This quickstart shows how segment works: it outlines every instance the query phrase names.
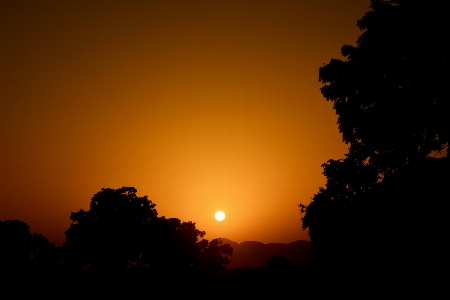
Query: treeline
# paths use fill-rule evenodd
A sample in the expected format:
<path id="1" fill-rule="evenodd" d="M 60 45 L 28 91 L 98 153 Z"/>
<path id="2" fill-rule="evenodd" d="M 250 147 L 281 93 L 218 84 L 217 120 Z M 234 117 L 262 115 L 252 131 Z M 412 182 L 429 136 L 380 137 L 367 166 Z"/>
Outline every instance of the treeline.
<path id="1" fill-rule="evenodd" d="M 66 233 L 66 241 L 62 247 L 56 247 L 40 234 L 31 233 L 28 224 L 18 220 L 0 221 L 0 274 L 64 273 L 69 274 L 129 274 L 133 273 L 146 274 L 153 274 L 159 277 L 180 275 L 212 277 L 217 271 L 225 269 L 233 250 L 229 244 L 223 244 L 220 239 L 204 240 L 205 232 L 197 229 L 194 222 L 183 222 L 175 218 L 158 217 L 154 203 L 145 196 L 139 198 L 134 187 L 124 187 L 117 189 L 103 189 L 94 195 L 91 201 L 89 210 L 73 212 L 70 217 L 72 223 Z"/>

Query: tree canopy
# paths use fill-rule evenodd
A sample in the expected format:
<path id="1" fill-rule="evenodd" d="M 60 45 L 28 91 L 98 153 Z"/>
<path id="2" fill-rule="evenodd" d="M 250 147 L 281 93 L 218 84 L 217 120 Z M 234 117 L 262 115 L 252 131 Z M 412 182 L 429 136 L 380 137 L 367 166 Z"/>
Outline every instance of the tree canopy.
<path id="1" fill-rule="evenodd" d="M 41 234 L 31 233 L 28 225 L 20 220 L 15 220 L 0 221 L 0 271 L 7 272 L 15 272 L 44 271 L 53 271 L 58 267 L 58 263 L 60 259 L 60 254 L 57 248 L 52 244 Z"/>
<path id="2" fill-rule="evenodd" d="M 371 9 L 356 24 L 363 31 L 355 46 L 344 45 L 341 50 L 344 59 L 334 59 L 319 69 L 319 81 L 323 83 L 321 91 L 326 100 L 333 102 L 338 119 L 338 125 L 344 142 L 349 144 L 349 150 L 343 159 L 332 160 L 322 165 L 327 181 L 326 186 L 320 189 L 308 206 L 299 204 L 303 215 L 303 228 L 311 227 L 311 223 L 327 217 L 328 212 L 344 206 L 373 188 L 381 181 L 406 165 L 422 160 L 448 148 L 450 136 L 450 127 L 448 123 L 450 110 L 450 92 L 449 87 L 450 75 L 447 71 L 450 63 L 450 46 L 446 38 L 450 25 L 441 2 L 437 1 L 403 0 L 371 0 Z"/>
<path id="3" fill-rule="evenodd" d="M 356 24 L 363 32 L 357 41 L 356 46 L 344 45 L 341 51 L 346 60 L 334 59 L 319 69 L 319 80 L 324 84 L 320 91 L 326 99 L 333 102 L 338 118 L 338 125 L 344 141 L 350 145 L 349 158 L 377 168 L 378 172 L 383 175 L 390 174 L 400 167 L 414 160 L 428 155 L 433 151 L 439 151 L 448 145 L 450 137 L 450 127 L 448 123 L 450 108 L 450 95 L 449 84 L 450 46 L 445 37 L 448 35 L 449 23 L 442 2 L 437 1 L 401 0 L 371 0 L 371 9 Z"/>
<path id="4" fill-rule="evenodd" d="M 66 232 L 65 255 L 66 263 L 79 267 L 83 265 L 92 265 L 92 268 L 107 269 L 126 269 L 129 265 L 138 263 L 139 258 L 140 240 L 145 234 L 146 228 L 149 222 L 157 217 L 155 206 L 146 196 L 140 197 L 136 195 L 136 189 L 132 187 L 123 187 L 119 189 L 103 189 L 94 195 L 91 201 L 89 211 L 80 210 L 71 214 L 72 223 Z"/>
<path id="5" fill-rule="evenodd" d="M 212 239 L 207 245 L 205 242 L 205 246 L 200 256 L 200 263 L 203 268 L 208 272 L 210 276 L 214 276 L 217 271 L 223 270 L 227 267 L 225 266 L 230 263 L 229 256 L 233 255 L 233 248 L 228 244 L 223 244 L 222 239 Z"/>
<path id="6" fill-rule="evenodd" d="M 338 118 L 338 125 L 344 141 L 350 147 L 343 159 L 331 159 L 322 165 L 327 182 L 314 196 L 309 205 L 300 204 L 303 229 L 309 228 L 312 251 L 312 261 L 321 274 L 333 274 L 325 281 L 331 284 L 336 281 L 344 285 L 351 282 L 357 285 L 364 284 L 377 288 L 402 276 L 407 283 L 415 281 L 421 284 L 437 280 L 436 265 L 445 268 L 449 250 L 445 199 L 448 198 L 450 127 L 448 123 L 450 108 L 449 80 L 450 46 L 446 40 L 450 26 L 442 2 L 411 0 L 371 0 L 371 9 L 356 24 L 363 31 L 355 46 L 344 45 L 341 50 L 344 59 L 334 59 L 319 69 L 319 81 L 323 83 L 321 91 L 326 100 L 333 102 Z M 372 276 L 385 272 L 383 279 Z M 438 152 L 445 158 L 436 158 Z"/>
<path id="7" fill-rule="evenodd" d="M 149 270 L 169 275 L 173 273 L 180 272 L 219 269 L 229 263 L 228 256 L 232 254 L 232 249 L 227 245 L 222 245 L 220 240 L 209 241 L 203 238 L 206 232 L 198 230 L 193 222 L 183 222 L 176 218 L 159 217 L 155 208 L 155 204 L 145 196 L 139 198 L 136 194 L 137 190 L 132 187 L 123 187 L 118 189 L 103 189 L 94 195 L 88 211 L 81 210 L 71 214 L 72 223 L 66 232 L 65 255 L 65 263 L 75 269 L 87 268 L 91 270 L 108 271 L 123 271 L 128 269 Z"/>

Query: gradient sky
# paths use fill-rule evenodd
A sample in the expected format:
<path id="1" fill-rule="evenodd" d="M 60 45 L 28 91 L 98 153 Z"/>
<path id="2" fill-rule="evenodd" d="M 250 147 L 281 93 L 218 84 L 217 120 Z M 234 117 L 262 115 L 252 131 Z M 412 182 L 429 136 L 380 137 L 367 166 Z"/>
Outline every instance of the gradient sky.
<path id="1" fill-rule="evenodd" d="M 354 44 L 361 33 L 355 23 L 369 8 L 370 0 L 228 1 L 2 1 L 0 5 L 0 220 L 19 219 L 30 225 L 31 231 L 44 234 L 52 242 L 60 246 L 65 240 L 64 232 L 70 225 L 69 213 L 89 208 L 91 197 L 102 188 L 136 187 L 138 196 L 147 195 L 156 205 L 159 215 L 196 222 L 198 228 L 207 232 L 206 238 L 225 237 L 235 241 L 288 242 L 308 238 L 307 231 L 302 231 L 298 203 L 309 203 L 311 198 L 326 181 L 320 165 L 331 158 L 341 158 L 347 150 L 336 125 L 337 118 L 331 104 L 324 99 L 319 91 L 318 68 L 333 58 L 341 58 L 340 49 L 343 44 Z M 224 211 L 227 218 L 218 223 L 213 216 L 218 209 Z"/>

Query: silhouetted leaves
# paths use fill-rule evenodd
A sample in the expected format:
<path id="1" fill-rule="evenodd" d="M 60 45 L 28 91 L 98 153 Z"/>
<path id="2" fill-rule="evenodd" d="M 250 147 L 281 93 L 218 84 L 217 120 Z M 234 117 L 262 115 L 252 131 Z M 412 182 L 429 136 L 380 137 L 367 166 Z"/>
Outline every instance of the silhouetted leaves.
<path id="1" fill-rule="evenodd" d="M 118 271 L 127 269 L 131 265 L 138 263 L 141 255 L 140 250 L 142 243 L 142 237 L 146 235 L 147 227 L 150 222 L 158 216 L 154 205 L 146 196 L 138 197 L 133 187 L 123 187 L 117 190 L 111 189 L 103 189 L 92 197 L 89 211 L 81 210 L 71 214 L 72 224 L 66 232 L 65 255 L 65 263 L 77 269 L 83 266 L 93 269 Z"/>
<path id="2" fill-rule="evenodd" d="M 0 222 L 0 244 L 2 245 L 0 249 L 0 260 L 2 263 L 2 267 L 7 270 L 26 270 L 31 268 L 31 257 L 32 236 L 29 230 L 29 226 L 23 222 L 16 220 L 7 220 L 3 222 Z"/>
<path id="3" fill-rule="evenodd" d="M 388 174 L 411 161 L 425 156 L 448 145 L 450 137 L 450 126 L 448 126 L 448 116 L 450 112 L 449 87 L 450 46 L 445 37 L 449 28 L 446 13 L 440 2 L 408 1 L 384 1 L 372 0 L 372 9 L 358 23 L 358 27 L 364 32 L 358 39 L 356 46 L 344 45 L 341 53 L 347 60 L 333 59 L 319 70 L 319 80 L 325 85 L 320 89 L 326 99 L 333 102 L 338 118 L 339 129 L 345 142 L 350 144 L 350 156 L 356 156 L 366 164 L 377 168 L 380 174 Z"/>
<path id="4" fill-rule="evenodd" d="M 25 273 L 33 271 L 56 271 L 60 258 L 60 254 L 57 248 L 52 244 L 41 234 L 31 234 L 29 226 L 24 222 L 17 220 L 8 220 L 4 221 L 0 221 L 0 271 L 11 273 Z"/>
<path id="5" fill-rule="evenodd" d="M 425 275 L 445 260 L 442 240 L 446 240 L 442 211 L 447 193 L 444 182 L 448 182 L 449 167 L 448 158 L 434 159 L 429 157 L 447 148 L 447 157 L 450 137 L 449 115 L 450 111 L 450 72 L 450 45 L 446 40 L 450 27 L 446 10 L 440 1 L 399 0 L 371 0 L 371 8 L 357 24 L 363 32 L 357 41 L 356 46 L 344 45 L 341 50 L 344 60 L 334 59 L 319 69 L 319 81 L 323 83 L 321 90 L 324 97 L 333 103 L 338 117 L 338 124 L 345 143 L 349 144 L 349 150 L 344 159 L 330 160 L 322 165 L 327 182 L 325 187 L 321 187 L 309 205 L 299 205 L 302 213 L 303 229 L 308 228 L 311 239 L 313 263 L 327 269 L 321 274 L 330 274 L 330 280 L 340 277 L 342 282 L 355 282 L 361 280 L 373 270 L 380 271 L 387 267 L 391 279 L 398 274 L 411 280 L 426 280 Z M 415 240 L 426 236 L 434 238 L 423 245 Z M 343 276 L 343 269 L 352 270 Z M 383 239 L 387 244 L 379 244 Z"/>
<path id="6" fill-rule="evenodd" d="M 142 248 L 141 257 L 139 264 L 141 266 L 157 272 L 175 272 L 188 271 L 198 267 L 199 256 L 207 241 L 202 239 L 206 232 L 198 230 L 193 222 L 182 222 L 178 219 L 174 218 L 167 219 L 162 217 L 153 221 L 148 224 Z"/>
<path id="7" fill-rule="evenodd" d="M 88 269 L 92 271 L 113 272 L 122 272 L 126 270 L 134 270 L 147 271 L 160 276 L 170 276 L 176 274 L 199 274 L 202 269 L 211 273 L 224 268 L 229 261 L 227 255 L 231 255 L 233 249 L 228 245 L 221 245 L 221 240 L 213 240 L 209 242 L 203 238 L 206 232 L 198 230 L 194 222 L 183 222 L 176 218 L 157 217 L 156 205 L 145 197 L 137 197 L 134 187 L 123 187 L 117 190 L 111 189 L 103 189 L 92 197 L 89 211 L 81 210 L 71 214 L 72 224 L 66 232 L 67 241 L 64 245 L 65 255 L 65 264 L 74 270 Z"/>
<path id="8" fill-rule="evenodd" d="M 325 85 L 320 89 L 326 99 L 333 102 L 338 118 L 339 129 L 342 134 L 344 142 L 350 144 L 349 151 L 345 158 L 340 160 L 329 160 L 323 167 L 327 182 L 326 187 L 320 189 L 309 206 L 299 205 L 303 213 L 303 228 L 310 227 L 312 220 L 318 220 L 326 217 L 327 211 L 332 211 L 346 205 L 374 187 L 381 180 L 407 164 L 422 160 L 435 151 L 440 151 L 449 145 L 450 133 L 448 118 L 450 112 L 450 93 L 449 86 L 450 74 L 446 71 L 450 65 L 450 46 L 444 38 L 450 26 L 439 2 L 407 1 L 394 0 L 388 1 L 371 0 L 372 8 L 358 23 L 358 27 L 364 32 L 358 39 L 356 46 L 344 45 L 341 50 L 345 60 L 333 59 L 319 70 L 319 80 Z"/>
<path id="9" fill-rule="evenodd" d="M 200 256 L 200 260 L 201 266 L 207 270 L 210 276 L 215 276 L 213 275 L 218 271 L 226 269 L 226 265 L 230 263 L 228 256 L 231 256 L 233 253 L 233 248 L 228 244 L 223 244 L 221 239 L 214 239 L 208 243 L 205 243 L 205 246 Z"/>

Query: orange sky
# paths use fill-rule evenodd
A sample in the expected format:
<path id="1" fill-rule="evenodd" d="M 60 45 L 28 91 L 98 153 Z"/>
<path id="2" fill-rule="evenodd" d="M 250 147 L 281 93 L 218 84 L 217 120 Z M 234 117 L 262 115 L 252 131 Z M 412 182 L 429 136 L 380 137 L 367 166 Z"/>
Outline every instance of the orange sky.
<path id="1" fill-rule="evenodd" d="M 198 228 L 207 232 L 206 238 L 225 237 L 235 241 L 288 242 L 308 238 L 306 231 L 302 231 L 298 203 L 307 203 L 325 181 L 320 165 L 331 158 L 341 158 L 347 149 L 338 131 L 334 110 L 319 92 L 318 68 L 334 57 L 339 59 L 341 45 L 355 43 L 360 33 L 355 23 L 369 8 L 369 0 L 223 1 L 14 1 L 0 1 L 0 140 L 0 220 L 19 219 L 30 225 L 31 231 L 44 234 L 52 242 L 59 245 L 65 241 L 64 231 L 70 226 L 70 212 L 89 208 L 90 198 L 102 188 L 136 187 L 139 196 L 147 195 L 156 205 L 159 215 L 196 222 Z M 226 212 L 226 219 L 220 223 L 213 218 L 217 209 Z"/>

